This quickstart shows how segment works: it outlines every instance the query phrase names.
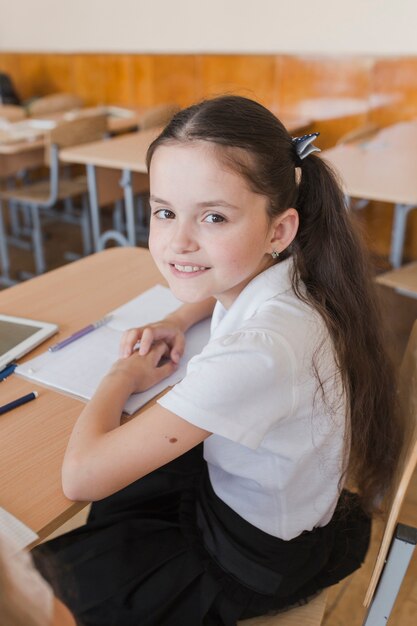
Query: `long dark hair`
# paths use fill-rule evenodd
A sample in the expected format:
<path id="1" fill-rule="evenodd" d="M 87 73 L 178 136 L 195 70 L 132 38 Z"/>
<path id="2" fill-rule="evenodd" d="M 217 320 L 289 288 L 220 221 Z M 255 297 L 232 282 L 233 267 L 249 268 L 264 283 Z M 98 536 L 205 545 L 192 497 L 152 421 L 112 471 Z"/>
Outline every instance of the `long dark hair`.
<path id="1" fill-rule="evenodd" d="M 382 324 L 367 253 L 352 217 L 345 205 L 344 197 L 335 175 L 323 159 L 313 154 L 300 161 L 291 137 L 278 119 L 268 110 L 254 101 L 238 96 L 224 96 L 201 102 L 179 112 L 151 145 L 148 152 L 148 168 L 156 148 L 163 144 L 204 140 L 219 146 L 218 155 L 245 178 L 252 190 L 269 198 L 269 214 L 272 219 L 291 206 L 298 210 L 300 223 L 295 239 L 281 259 L 292 253 L 295 267 L 293 285 L 298 297 L 309 302 L 323 317 L 334 344 L 336 360 L 348 401 L 349 418 L 346 437 L 346 451 L 349 456 L 347 472 L 349 480 L 360 494 L 365 510 L 371 512 L 377 509 L 381 498 L 391 488 L 405 433 L 396 408 L 396 390 L 393 369 L 384 348 Z M 300 280 L 305 285 L 306 291 L 299 290 Z"/>

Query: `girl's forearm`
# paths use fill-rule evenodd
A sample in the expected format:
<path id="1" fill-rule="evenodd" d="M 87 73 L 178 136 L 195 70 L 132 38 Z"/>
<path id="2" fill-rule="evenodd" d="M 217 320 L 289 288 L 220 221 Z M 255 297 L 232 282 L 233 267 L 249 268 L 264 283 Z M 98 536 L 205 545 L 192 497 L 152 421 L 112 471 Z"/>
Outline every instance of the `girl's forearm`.
<path id="1" fill-rule="evenodd" d="M 216 302 L 215 298 L 209 298 L 201 302 L 189 304 L 185 304 L 168 316 L 166 319 L 174 320 L 183 332 L 185 332 L 192 326 L 202 320 L 211 316 Z"/>
<path id="2" fill-rule="evenodd" d="M 124 405 L 127 399 L 133 391 L 132 380 L 123 372 L 118 371 L 107 374 L 100 384 L 92 398 L 82 411 L 75 425 L 66 450 L 63 469 L 63 477 L 65 477 L 67 468 L 75 465 L 81 466 L 88 459 L 94 456 L 94 448 L 100 444 L 100 439 L 108 433 L 119 426 Z"/>

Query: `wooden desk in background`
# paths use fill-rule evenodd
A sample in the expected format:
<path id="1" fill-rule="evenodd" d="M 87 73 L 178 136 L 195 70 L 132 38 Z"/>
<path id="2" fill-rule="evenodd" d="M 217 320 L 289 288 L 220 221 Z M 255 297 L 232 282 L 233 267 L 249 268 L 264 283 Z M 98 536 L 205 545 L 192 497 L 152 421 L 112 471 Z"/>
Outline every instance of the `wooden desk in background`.
<path id="1" fill-rule="evenodd" d="M 9 126 L 0 128 L 0 180 L 14 175 L 21 170 L 34 168 L 40 166 L 44 163 L 44 154 L 45 138 L 49 130 L 56 125 L 82 117 L 103 113 L 107 114 L 107 120 L 109 133 L 114 134 L 129 132 L 137 129 L 140 124 L 141 117 L 146 110 L 145 108 L 131 110 L 107 106 L 109 107 L 93 107 L 72 111 L 51 114 L 37 118 L 27 118 Z"/>
<path id="2" fill-rule="evenodd" d="M 2 405 L 33 390 L 39 391 L 39 398 L 0 417 L 0 505 L 21 520 L 44 538 L 84 506 L 80 503 L 74 503 L 66 499 L 61 490 L 60 474 L 63 456 L 71 430 L 84 404 L 80 401 L 12 375 L 6 381 L 0 382 Z M 165 284 L 148 252 L 137 248 L 112 248 L 60 268 L 0 292 L 0 310 L 4 313 L 59 323 L 61 336 L 66 337 L 158 283 Z M 56 335 L 25 357 L 30 358 L 44 351 L 58 339 Z"/>
<path id="3" fill-rule="evenodd" d="M 324 151 L 321 156 L 329 162 L 339 173 L 344 184 L 344 190 L 348 196 L 391 203 L 395 204 L 395 211 L 392 232 L 390 259 L 391 263 L 394 268 L 401 266 L 408 212 L 417 207 L 417 167 L 416 163 L 417 147 L 412 144 L 395 140 L 395 129 L 385 130 L 373 137 L 369 142 L 346 144 Z"/>
<path id="4" fill-rule="evenodd" d="M 13 142 L 0 142 L 0 180 L 16 175 L 20 171 L 26 169 L 30 169 L 41 166 L 45 160 L 45 143 L 43 138 L 36 138 L 30 141 L 24 140 Z"/>

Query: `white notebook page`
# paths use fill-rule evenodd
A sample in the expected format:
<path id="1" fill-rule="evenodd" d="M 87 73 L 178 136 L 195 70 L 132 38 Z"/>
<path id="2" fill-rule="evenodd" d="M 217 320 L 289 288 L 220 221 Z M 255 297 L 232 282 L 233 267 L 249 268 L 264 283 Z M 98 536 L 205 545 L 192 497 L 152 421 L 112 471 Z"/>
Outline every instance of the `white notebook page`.
<path id="1" fill-rule="evenodd" d="M 6 537 L 15 550 L 21 550 L 33 543 L 39 537 L 36 533 L 17 518 L 1 507 L 0 508 L 0 533 Z"/>
<path id="2" fill-rule="evenodd" d="M 120 341 L 123 331 L 133 327 L 141 326 L 161 319 L 181 305 L 168 288 L 157 285 L 124 305 L 111 312 L 110 322 L 56 352 L 46 352 L 22 364 L 16 369 L 15 373 L 34 381 L 86 400 L 91 398 L 104 375 L 108 372 L 113 363 L 119 358 Z M 200 352 L 209 339 L 210 320 L 204 320 L 190 329 L 186 335 L 186 349 L 179 366 L 175 373 L 147 391 L 130 396 L 125 405 L 124 412 L 132 414 L 166 388 L 179 382 L 185 375 L 187 363 L 191 357 Z"/>

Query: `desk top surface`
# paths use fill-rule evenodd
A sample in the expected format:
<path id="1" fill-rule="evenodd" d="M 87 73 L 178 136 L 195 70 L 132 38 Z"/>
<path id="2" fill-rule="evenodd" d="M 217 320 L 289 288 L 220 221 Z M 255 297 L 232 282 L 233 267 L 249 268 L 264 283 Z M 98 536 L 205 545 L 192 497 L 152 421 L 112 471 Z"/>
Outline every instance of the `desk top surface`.
<path id="1" fill-rule="evenodd" d="M 80 401 L 13 375 L 1 383 L 2 404 L 34 390 L 40 392 L 37 399 L 2 416 L 0 422 L 0 502 L 3 507 L 30 527 L 42 537 L 46 536 L 83 506 L 66 500 L 61 488 L 60 473 L 63 456 L 70 433 L 83 405 Z M 101 317 L 155 284 L 164 282 L 157 270 L 148 251 L 137 248 L 111 248 L 0 292 L 0 309 L 3 313 L 59 323 L 61 337 L 65 337 Z M 44 351 L 58 339 L 57 334 L 23 358 L 28 359 Z"/>
<path id="2" fill-rule="evenodd" d="M 411 205 L 417 205 L 417 167 L 416 163 L 417 149 L 417 143 L 407 142 L 402 142 L 398 139 L 390 140 L 390 133 L 376 135 L 370 142 L 346 144 L 324 151 L 321 156 L 331 164 L 340 174 L 346 192 L 349 196 L 374 200 Z"/>
<path id="3" fill-rule="evenodd" d="M 146 173 L 146 152 L 151 142 L 157 137 L 162 128 L 152 128 L 150 129 L 129 134 L 123 136 L 82 145 L 65 149 L 60 152 L 60 158 L 63 162 L 89 164 L 116 169 L 128 169 L 134 172 Z"/>

